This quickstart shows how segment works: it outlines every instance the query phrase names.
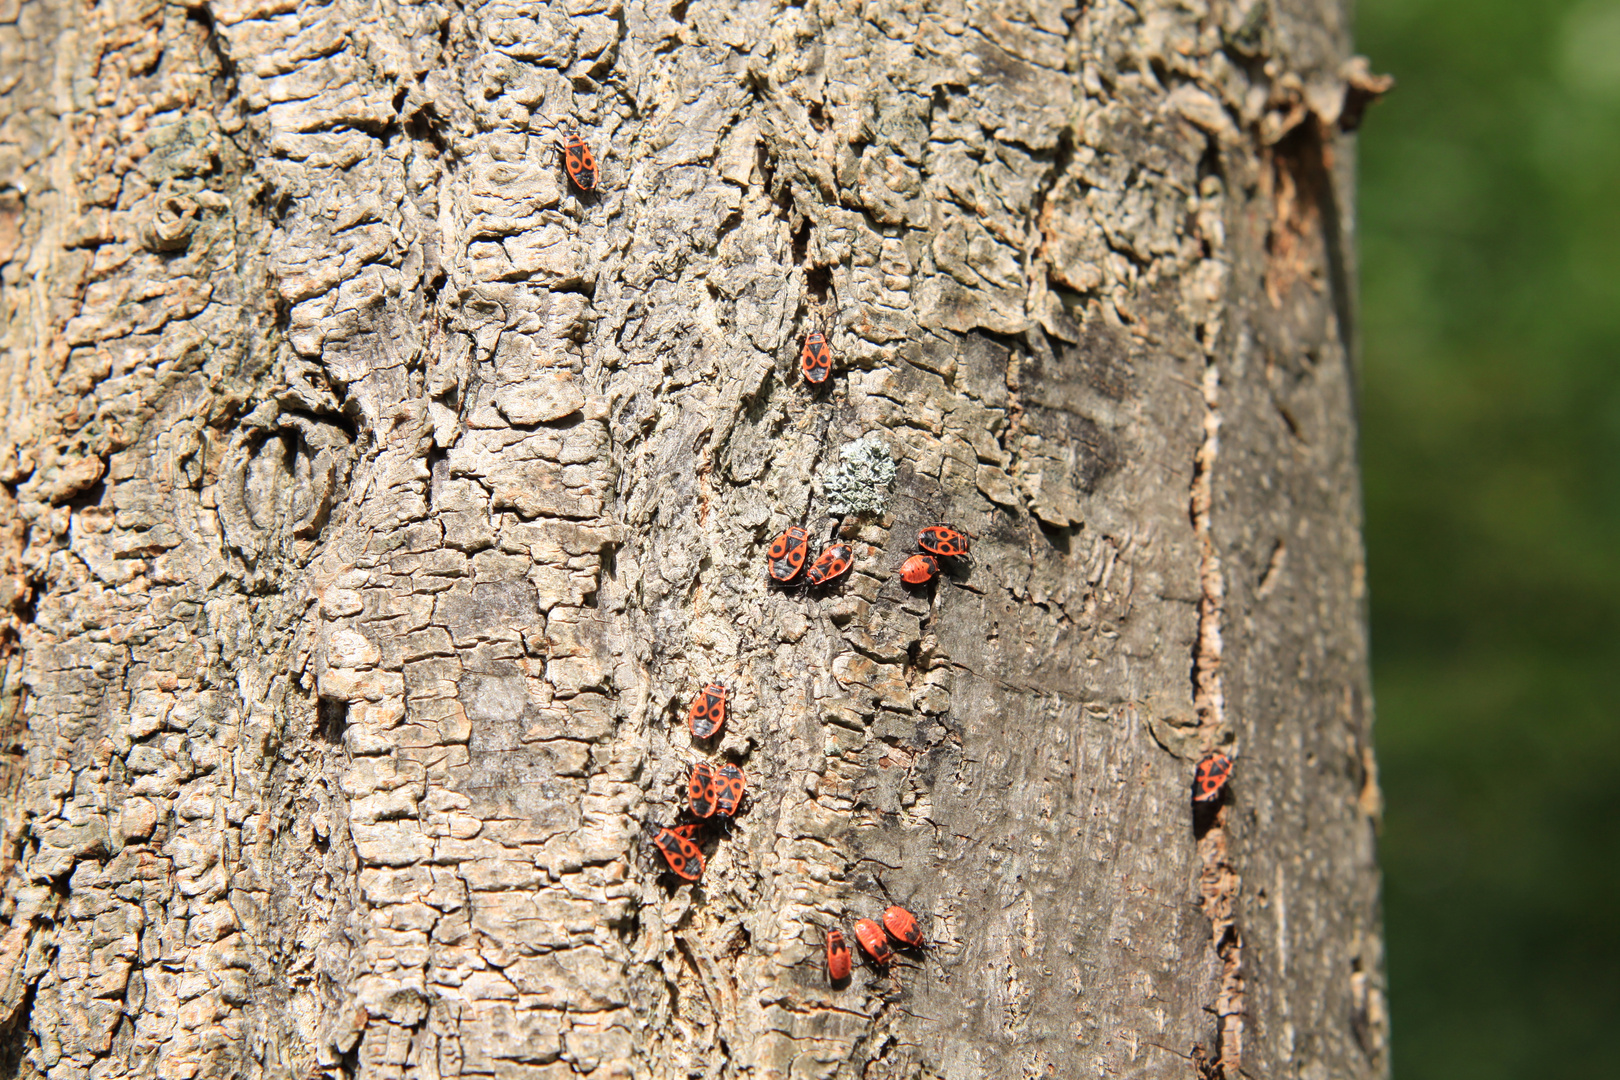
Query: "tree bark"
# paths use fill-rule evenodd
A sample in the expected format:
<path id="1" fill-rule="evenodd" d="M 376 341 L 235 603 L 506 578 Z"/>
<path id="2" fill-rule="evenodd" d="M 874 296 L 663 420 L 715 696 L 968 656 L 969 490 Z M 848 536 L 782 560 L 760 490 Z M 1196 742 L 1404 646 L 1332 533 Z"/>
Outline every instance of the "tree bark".
<path id="1" fill-rule="evenodd" d="M 596 0 L 489 4 L 0 0 L 0 348 L 5 616 L 0 1074 L 70 1077 L 967 1077 L 1112 1075 L 1339 1078 L 1387 1076 L 1350 341 L 1348 137 L 1370 90 L 1335 0 L 1171 0 L 837 5 Z M 710 830 L 700 884 L 665 873 L 645 830 L 680 819 L 690 762 L 738 762 L 751 785 L 734 827 Z M 918 914 L 928 947 L 829 988 L 822 935 L 881 914 L 888 896 Z M 764 548 L 799 523 L 854 544 L 854 573 L 819 592 L 767 586 Z M 894 575 L 922 527 L 943 519 L 977 538 L 936 585 L 907 591 Z M 1192 767 L 1212 747 L 1237 759 L 1226 801 L 1194 821 Z M 720 681 L 732 712 L 717 746 L 693 743 L 684 720 L 693 693 Z M 571 187 L 557 146 L 573 130 L 595 151 L 599 191 Z M 815 329 L 833 344 L 833 378 L 817 389 L 799 376 L 799 343 Z"/>

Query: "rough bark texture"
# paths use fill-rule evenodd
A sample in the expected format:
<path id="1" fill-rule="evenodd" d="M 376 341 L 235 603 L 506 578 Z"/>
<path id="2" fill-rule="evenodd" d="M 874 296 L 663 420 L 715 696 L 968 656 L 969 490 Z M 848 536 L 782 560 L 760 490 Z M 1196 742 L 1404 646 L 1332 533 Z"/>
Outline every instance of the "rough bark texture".
<path id="1" fill-rule="evenodd" d="M 1345 261 L 1348 120 L 1362 104 L 1336 0 L 846 3 L 577 0 L 468 4 L 0 0 L 0 347 L 5 640 L 0 1072 L 68 1077 L 1073 1076 L 1380 1077 L 1386 1064 Z M 857 571 L 825 595 L 767 589 L 762 554 L 772 535 L 804 519 L 822 538 L 842 447 L 865 435 L 900 466 L 885 513 L 848 518 Z M 661 875 L 641 830 L 677 817 L 687 765 L 699 756 L 742 763 L 752 789 L 735 827 L 711 836 L 699 886 Z M 820 960 L 823 930 L 881 912 L 885 890 L 919 914 L 930 948 L 830 990 Z M 892 576 L 920 527 L 943 518 L 977 536 L 972 559 L 935 590 L 908 594 Z M 1193 761 L 1216 745 L 1239 760 L 1230 800 L 1195 828 L 1188 802 Z M 693 746 L 682 720 L 692 692 L 712 679 L 731 687 L 732 717 L 718 747 Z M 570 189 L 555 145 L 576 128 L 602 165 L 599 195 Z M 833 342 L 834 377 L 817 391 L 797 375 L 798 341 L 814 328 Z"/>

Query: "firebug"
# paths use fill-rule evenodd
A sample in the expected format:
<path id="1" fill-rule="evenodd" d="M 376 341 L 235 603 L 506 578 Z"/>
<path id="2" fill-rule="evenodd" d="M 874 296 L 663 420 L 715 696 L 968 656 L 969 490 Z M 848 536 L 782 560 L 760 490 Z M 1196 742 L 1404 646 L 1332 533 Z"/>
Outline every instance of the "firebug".
<path id="1" fill-rule="evenodd" d="M 688 783 L 689 803 L 693 814 L 700 818 L 708 818 L 715 813 L 717 802 L 714 771 L 708 762 L 699 760 L 692 765 Z"/>
<path id="2" fill-rule="evenodd" d="M 921 948 L 924 943 L 924 938 L 915 916 L 903 907 L 892 905 L 885 909 L 883 916 L 883 926 L 891 936 L 910 948 Z"/>
<path id="3" fill-rule="evenodd" d="M 829 980 L 834 983 L 842 982 L 850 977 L 852 965 L 852 959 L 850 950 L 841 931 L 834 929 L 828 931 L 826 937 L 826 961 Z"/>
<path id="4" fill-rule="evenodd" d="M 727 690 L 721 685 L 715 682 L 703 688 L 692 703 L 688 719 L 690 731 L 694 738 L 702 740 L 712 738 L 720 732 L 725 723 Z"/>
<path id="5" fill-rule="evenodd" d="M 728 763 L 715 772 L 712 788 L 715 802 L 715 812 L 727 818 L 735 814 L 742 801 L 746 788 L 746 776 L 736 765 Z"/>
<path id="6" fill-rule="evenodd" d="M 804 567 L 808 551 L 809 533 L 802 526 L 792 526 L 774 540 L 767 554 L 770 577 L 777 582 L 784 584 L 792 581 Z"/>
<path id="7" fill-rule="evenodd" d="M 834 544 L 821 552 L 813 564 L 806 572 L 806 579 L 810 585 L 820 586 L 848 572 L 853 564 L 853 549 L 847 544 Z"/>
<path id="8" fill-rule="evenodd" d="M 657 828 L 650 840 L 659 850 L 672 872 L 689 881 L 700 880 L 705 868 L 705 860 L 695 840 L 697 825 L 691 824 L 674 828 Z"/>
<path id="9" fill-rule="evenodd" d="M 917 543 L 924 551 L 937 556 L 949 558 L 967 556 L 969 548 L 969 541 L 967 536 L 949 525 L 939 524 L 920 529 Z"/>
<path id="10" fill-rule="evenodd" d="M 939 563 L 930 555 L 914 554 L 903 563 L 900 569 L 900 576 L 904 582 L 914 585 L 925 585 L 939 574 Z"/>
<path id="11" fill-rule="evenodd" d="M 596 163 L 590 150 L 577 133 L 570 132 L 564 137 L 563 150 L 565 167 L 573 184 L 582 192 L 591 192 L 596 189 L 599 175 Z"/>
<path id="12" fill-rule="evenodd" d="M 1211 751 L 1200 760 L 1196 768 L 1193 790 L 1193 802 L 1198 803 L 1212 803 L 1218 801 L 1224 791 L 1232 773 L 1233 763 L 1229 756 L 1219 751 Z"/>
<path id="13" fill-rule="evenodd" d="M 894 958 L 894 954 L 883 931 L 876 922 L 869 919 L 861 919 L 856 922 L 855 927 L 856 938 L 862 950 L 878 965 L 888 965 Z"/>
<path id="14" fill-rule="evenodd" d="M 830 374 L 832 358 L 826 337 L 821 332 L 811 332 L 806 335 L 801 356 L 801 369 L 804 377 L 809 383 L 818 384 L 824 382 Z"/>

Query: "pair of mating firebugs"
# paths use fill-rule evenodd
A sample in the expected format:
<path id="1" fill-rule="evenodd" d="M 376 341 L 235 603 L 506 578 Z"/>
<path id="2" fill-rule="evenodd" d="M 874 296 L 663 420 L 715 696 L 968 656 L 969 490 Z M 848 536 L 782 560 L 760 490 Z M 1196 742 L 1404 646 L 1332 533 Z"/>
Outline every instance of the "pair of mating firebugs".
<path id="1" fill-rule="evenodd" d="M 940 559 L 966 558 L 969 550 L 969 539 L 965 534 L 947 524 L 938 524 L 919 530 L 917 545 L 923 551 L 910 556 L 900 567 L 900 578 L 910 585 L 924 585 L 933 580 L 940 572 Z"/>
<path id="2" fill-rule="evenodd" d="M 688 797 L 691 810 L 696 817 L 707 819 L 716 815 L 726 818 L 734 816 L 742 801 L 746 790 L 746 776 L 735 764 L 727 763 L 717 768 L 701 760 L 692 765 L 688 780 Z"/>
<path id="3" fill-rule="evenodd" d="M 791 585 L 803 570 L 806 585 L 822 586 L 848 572 L 853 564 L 853 550 L 848 544 L 836 543 L 823 549 L 809 567 L 805 568 L 808 557 L 810 533 L 802 526 L 792 526 L 775 539 L 767 553 L 767 565 L 771 580 L 780 585 Z"/>
<path id="4" fill-rule="evenodd" d="M 925 942 L 921 929 L 914 915 L 903 907 L 892 905 L 884 910 L 882 926 L 870 919 L 859 919 L 855 924 L 855 936 L 862 951 L 877 965 L 886 966 L 893 961 L 895 954 L 887 939 L 891 937 L 906 948 L 921 949 Z M 841 930 L 833 929 L 826 933 L 826 960 L 829 979 L 835 984 L 850 978 L 852 965 L 852 953 Z"/>

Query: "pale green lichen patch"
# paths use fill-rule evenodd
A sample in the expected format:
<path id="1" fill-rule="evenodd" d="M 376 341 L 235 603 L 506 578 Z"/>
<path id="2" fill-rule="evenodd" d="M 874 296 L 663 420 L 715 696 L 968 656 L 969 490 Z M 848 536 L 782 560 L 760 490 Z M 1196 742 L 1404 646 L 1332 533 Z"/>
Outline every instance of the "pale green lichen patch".
<path id="1" fill-rule="evenodd" d="M 880 440 L 867 436 L 846 444 L 840 451 L 841 463 L 825 484 L 828 514 L 839 517 L 851 515 L 881 516 L 887 508 L 889 489 L 896 477 L 896 465 L 888 447 Z"/>

